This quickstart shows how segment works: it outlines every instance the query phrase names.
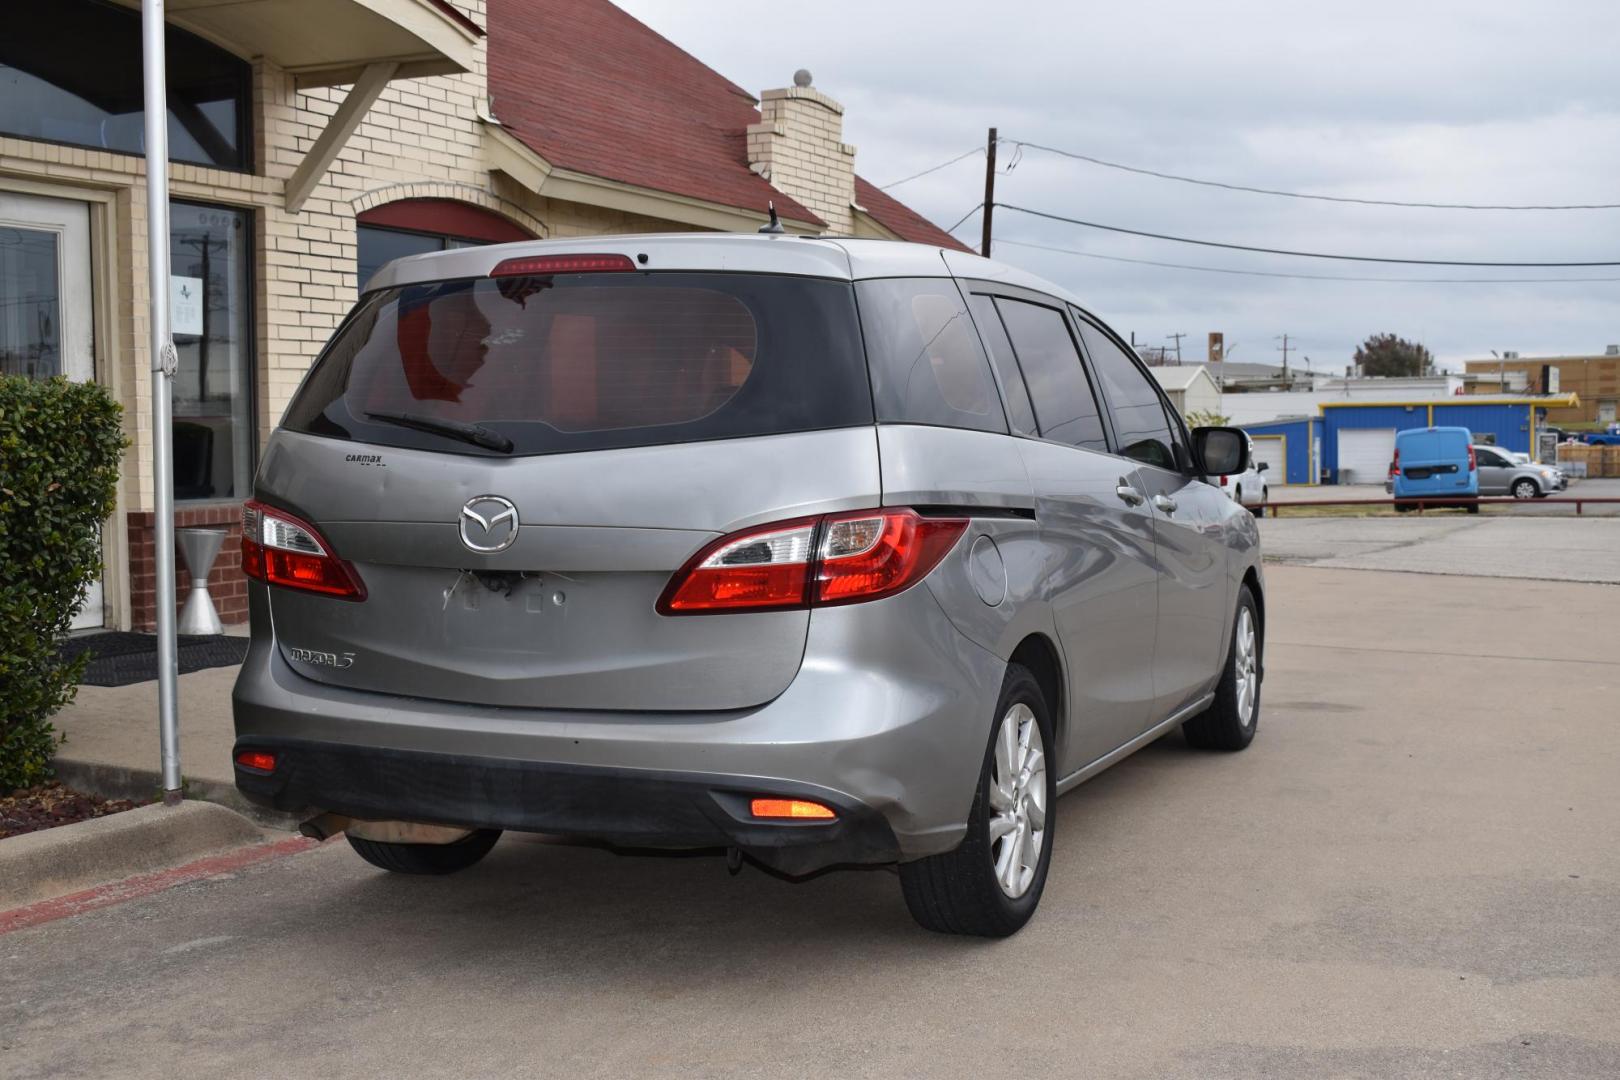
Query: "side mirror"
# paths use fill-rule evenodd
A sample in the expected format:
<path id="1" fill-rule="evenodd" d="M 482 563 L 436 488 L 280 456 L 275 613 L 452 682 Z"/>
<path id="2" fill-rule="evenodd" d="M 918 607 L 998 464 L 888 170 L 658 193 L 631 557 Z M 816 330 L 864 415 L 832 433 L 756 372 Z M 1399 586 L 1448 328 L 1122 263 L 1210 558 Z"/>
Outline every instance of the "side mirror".
<path id="1" fill-rule="evenodd" d="M 1256 465 L 1255 470 L 1258 473 L 1262 473 L 1268 470 L 1269 466 L 1269 462 L 1262 462 Z"/>
<path id="2" fill-rule="evenodd" d="M 1248 436 L 1240 429 L 1229 427 L 1200 427 L 1194 429 L 1191 434 L 1194 454 L 1200 471 L 1206 476 L 1236 475 L 1244 472 L 1249 465 Z"/>

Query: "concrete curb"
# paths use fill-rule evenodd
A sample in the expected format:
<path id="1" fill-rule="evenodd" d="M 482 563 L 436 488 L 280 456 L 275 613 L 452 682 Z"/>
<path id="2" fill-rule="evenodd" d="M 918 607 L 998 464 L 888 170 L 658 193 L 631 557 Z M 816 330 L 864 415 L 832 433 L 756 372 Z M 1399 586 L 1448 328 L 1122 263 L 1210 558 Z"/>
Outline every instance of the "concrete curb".
<path id="1" fill-rule="evenodd" d="M 21 906 L 145 872 L 166 868 L 209 854 L 278 837 L 227 808 L 209 802 L 188 801 L 172 807 L 153 804 L 120 813 L 0 840 L 0 910 Z"/>
<path id="2" fill-rule="evenodd" d="M 162 782 L 158 771 L 92 761 L 79 761 L 59 755 L 52 761 L 56 776 L 66 787 L 105 798 L 144 800 L 157 798 L 161 794 Z M 232 782 L 203 778 L 183 777 L 183 790 L 187 800 L 200 800 L 221 805 L 264 826 L 296 833 L 301 817 L 259 807 L 243 797 Z"/>

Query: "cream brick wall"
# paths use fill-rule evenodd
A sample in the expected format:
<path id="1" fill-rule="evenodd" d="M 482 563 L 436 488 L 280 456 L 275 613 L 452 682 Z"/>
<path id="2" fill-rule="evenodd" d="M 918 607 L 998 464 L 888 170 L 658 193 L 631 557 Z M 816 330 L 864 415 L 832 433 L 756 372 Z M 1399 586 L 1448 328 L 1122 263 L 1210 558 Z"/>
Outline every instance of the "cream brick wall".
<path id="1" fill-rule="evenodd" d="M 830 233 L 849 235 L 854 231 L 853 211 L 855 147 L 842 141 L 842 104 L 812 87 L 793 87 L 762 92 L 760 105 L 761 121 L 747 127 L 747 154 L 751 167 L 776 187 L 826 220 Z"/>

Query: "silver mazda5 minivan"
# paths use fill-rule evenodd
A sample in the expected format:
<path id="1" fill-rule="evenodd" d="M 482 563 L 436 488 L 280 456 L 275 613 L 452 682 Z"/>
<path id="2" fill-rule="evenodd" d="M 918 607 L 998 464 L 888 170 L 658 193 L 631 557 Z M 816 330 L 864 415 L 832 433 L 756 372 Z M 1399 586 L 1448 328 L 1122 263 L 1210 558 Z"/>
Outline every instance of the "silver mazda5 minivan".
<path id="1" fill-rule="evenodd" d="M 312 368 L 267 446 L 244 517 L 243 563 L 251 581 L 252 645 L 234 691 L 236 781 L 248 798 L 283 811 L 309 811 L 311 833 L 345 832 L 360 856 L 390 871 L 443 874 L 476 863 L 507 828 L 641 847 L 723 848 L 791 876 L 849 864 L 896 864 L 911 913 L 932 930 L 999 937 L 1025 924 L 1040 898 L 1054 846 L 1054 798 L 1179 725 L 1194 746 L 1236 751 L 1251 742 L 1258 721 L 1265 609 L 1256 521 L 1206 480 L 1246 468 L 1246 439 L 1232 428 L 1187 429 L 1128 347 L 1062 290 L 1019 270 L 955 251 L 883 241 L 710 234 L 605 238 L 462 249 L 403 259 L 381 270 Z"/>

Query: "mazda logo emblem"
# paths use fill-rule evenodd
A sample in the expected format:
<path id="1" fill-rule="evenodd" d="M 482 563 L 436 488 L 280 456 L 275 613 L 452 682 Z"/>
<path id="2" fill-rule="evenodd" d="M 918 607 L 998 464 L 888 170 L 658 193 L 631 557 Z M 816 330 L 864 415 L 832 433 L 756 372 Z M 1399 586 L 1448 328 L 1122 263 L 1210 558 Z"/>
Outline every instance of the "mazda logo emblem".
<path id="1" fill-rule="evenodd" d="M 516 541 L 519 531 L 519 520 L 516 506 L 506 498 L 493 495 L 480 495 L 467 501 L 460 512 L 459 530 L 462 543 L 471 551 L 488 554 L 502 551 L 508 548 Z"/>

